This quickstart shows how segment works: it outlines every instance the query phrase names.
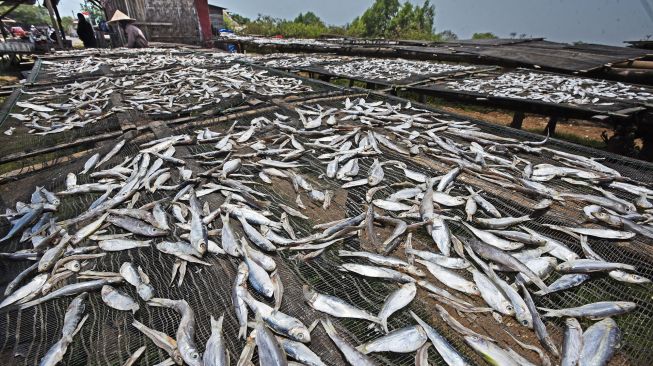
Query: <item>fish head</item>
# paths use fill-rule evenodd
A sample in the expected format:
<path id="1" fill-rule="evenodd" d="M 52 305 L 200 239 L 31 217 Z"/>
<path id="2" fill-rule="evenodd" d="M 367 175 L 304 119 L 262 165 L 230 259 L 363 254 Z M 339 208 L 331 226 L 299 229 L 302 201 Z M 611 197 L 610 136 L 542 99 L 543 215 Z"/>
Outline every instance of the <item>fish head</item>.
<path id="1" fill-rule="evenodd" d="M 289 334 L 291 338 L 303 343 L 308 343 L 311 341 L 311 337 L 309 332 L 307 328 L 303 327 L 295 327 L 289 330 Z"/>
<path id="2" fill-rule="evenodd" d="M 632 283 L 642 284 L 647 283 L 651 283 L 651 280 L 647 278 L 636 274 L 628 273 L 626 276 L 626 280 Z"/>
<path id="3" fill-rule="evenodd" d="M 487 340 L 477 336 L 470 335 L 470 336 L 463 337 L 468 345 L 481 353 L 488 349 L 488 344 Z"/>
<path id="4" fill-rule="evenodd" d="M 310 303 L 313 303 L 316 299 L 318 295 L 318 294 L 307 285 L 303 285 L 303 294 L 306 301 Z"/>
<path id="5" fill-rule="evenodd" d="M 200 353 L 194 348 L 190 348 L 184 352 L 182 350 L 182 358 L 184 362 L 190 366 L 202 366 L 203 364 Z"/>
<path id="6" fill-rule="evenodd" d="M 520 317 L 522 318 L 517 320 L 522 324 L 522 325 L 531 329 L 533 328 L 533 322 L 530 313 L 526 313 L 524 317 Z"/>

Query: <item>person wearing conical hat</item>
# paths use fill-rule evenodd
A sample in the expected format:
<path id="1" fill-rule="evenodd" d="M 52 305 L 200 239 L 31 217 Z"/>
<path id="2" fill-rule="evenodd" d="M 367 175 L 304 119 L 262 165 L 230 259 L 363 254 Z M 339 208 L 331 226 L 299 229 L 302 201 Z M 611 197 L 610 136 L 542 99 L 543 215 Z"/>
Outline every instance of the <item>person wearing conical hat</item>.
<path id="1" fill-rule="evenodd" d="M 140 29 L 133 24 L 136 20 L 130 17 L 124 13 L 117 9 L 116 11 L 111 19 L 108 23 L 118 24 L 122 28 L 125 33 L 127 37 L 127 48 L 144 48 L 148 47 L 148 42 L 143 33 Z"/>

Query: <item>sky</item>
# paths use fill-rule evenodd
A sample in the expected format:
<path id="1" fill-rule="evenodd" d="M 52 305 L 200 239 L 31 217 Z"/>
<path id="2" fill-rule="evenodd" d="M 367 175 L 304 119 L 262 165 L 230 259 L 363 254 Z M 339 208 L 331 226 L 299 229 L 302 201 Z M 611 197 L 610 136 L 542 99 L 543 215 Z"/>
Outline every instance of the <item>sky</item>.
<path id="1" fill-rule="evenodd" d="M 511 32 L 537 37 L 544 37 L 552 41 L 571 42 L 578 41 L 616 45 L 621 45 L 623 40 L 638 40 L 653 34 L 653 0 L 430 0 L 436 7 L 436 31 L 451 30 L 462 39 L 469 38 L 476 32 L 491 32 L 502 37 L 510 37 Z M 300 12 L 312 11 L 322 18 L 328 24 L 341 25 L 350 22 L 372 4 L 373 0 L 209 0 L 210 3 L 226 7 L 231 11 L 254 19 L 259 13 L 284 18 L 293 18 Z M 61 0 L 61 12 L 67 15 L 78 9 L 78 1 Z M 411 2 L 421 4 L 423 0 L 410 0 Z"/>

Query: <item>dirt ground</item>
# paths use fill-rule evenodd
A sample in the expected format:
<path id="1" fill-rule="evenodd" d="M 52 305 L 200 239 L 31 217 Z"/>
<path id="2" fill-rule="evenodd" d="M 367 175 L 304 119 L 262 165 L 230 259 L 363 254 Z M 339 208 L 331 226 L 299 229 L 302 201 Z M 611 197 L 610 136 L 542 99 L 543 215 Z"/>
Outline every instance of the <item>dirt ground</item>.
<path id="1" fill-rule="evenodd" d="M 570 119 L 562 119 L 558 121 L 556 129 L 556 134 L 561 135 L 563 139 L 569 135 L 575 136 L 583 140 L 589 140 L 587 145 L 603 144 L 602 134 L 605 132 L 608 137 L 612 136 L 613 132 L 609 125 L 594 121 L 590 121 Z M 449 112 L 459 114 L 486 121 L 492 123 L 507 126 L 512 122 L 512 113 L 499 110 L 483 111 L 479 111 L 468 108 L 461 108 L 456 106 L 446 105 L 439 105 L 440 108 Z M 523 122 L 522 128 L 527 131 L 539 133 L 543 132 L 548 122 L 548 118 L 540 116 L 527 114 Z"/>

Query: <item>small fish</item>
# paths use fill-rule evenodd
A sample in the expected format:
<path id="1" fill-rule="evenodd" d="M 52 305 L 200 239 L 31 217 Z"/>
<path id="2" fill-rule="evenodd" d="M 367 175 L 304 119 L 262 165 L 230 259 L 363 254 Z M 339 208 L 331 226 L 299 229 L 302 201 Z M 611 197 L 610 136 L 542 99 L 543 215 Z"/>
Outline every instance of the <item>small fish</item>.
<path id="1" fill-rule="evenodd" d="M 337 334 L 335 328 L 329 319 L 325 318 L 321 322 L 329 338 L 333 341 L 344 356 L 348 363 L 352 365 L 373 366 L 377 364 L 372 359 L 359 351 L 343 338 Z"/>
<path id="2" fill-rule="evenodd" d="M 363 319 L 377 323 L 381 322 L 380 318 L 365 310 L 361 309 L 349 304 L 343 300 L 333 296 L 318 293 L 311 289 L 305 284 L 303 288 L 304 299 L 311 307 L 319 311 L 336 317 L 343 318 Z"/>
<path id="3" fill-rule="evenodd" d="M 579 307 L 560 309 L 539 308 L 545 311 L 544 317 L 570 317 L 596 319 L 601 319 L 626 313 L 634 310 L 637 306 L 636 303 L 623 301 L 605 301 L 588 304 Z"/>
<path id="4" fill-rule="evenodd" d="M 378 352 L 411 353 L 421 348 L 428 339 L 425 330 L 419 325 L 415 325 L 402 328 L 391 332 L 381 337 L 359 346 L 357 348 L 361 353 L 366 354 Z"/>
<path id="5" fill-rule="evenodd" d="M 133 314 L 140 309 L 139 305 L 135 300 L 125 293 L 109 285 L 102 286 L 101 295 L 102 299 L 105 304 L 110 307 L 117 310 L 126 311 L 132 311 Z"/>
<path id="6" fill-rule="evenodd" d="M 621 332 L 618 326 L 612 318 L 607 318 L 594 324 L 586 329 L 582 337 L 582 348 L 580 352 L 579 366 L 602 365 L 606 365 L 611 359 L 619 346 L 621 338 Z"/>
<path id="7" fill-rule="evenodd" d="M 80 173 L 82 174 L 86 174 L 95 167 L 100 157 L 99 153 L 97 153 L 87 160 L 84 166 L 84 170 Z"/>
<path id="8" fill-rule="evenodd" d="M 410 282 L 405 284 L 404 284 L 390 294 L 386 299 L 379 313 L 378 317 L 381 321 L 381 324 L 385 332 L 389 333 L 387 324 L 388 319 L 392 314 L 410 304 L 416 295 L 417 290 L 414 282 Z"/>
<path id="9" fill-rule="evenodd" d="M 98 245 L 102 250 L 107 251 L 117 251 L 128 250 L 136 248 L 149 247 L 151 246 L 151 240 L 145 241 L 132 240 L 122 239 L 110 239 L 108 240 L 103 240 L 98 243 Z"/>
<path id="10" fill-rule="evenodd" d="M 217 321 L 213 316 L 210 317 L 211 327 L 211 335 L 206 343 L 205 351 L 203 355 L 203 366 L 229 366 L 229 356 L 226 348 L 225 341 L 222 333 L 224 316 L 221 316 Z"/>
<path id="11" fill-rule="evenodd" d="M 475 283 L 469 281 L 458 274 L 450 270 L 431 262 L 418 259 L 415 260 L 417 262 L 425 266 L 430 273 L 439 281 L 449 287 L 458 291 L 471 295 L 481 295 L 479 289 Z"/>
<path id="12" fill-rule="evenodd" d="M 578 321 L 574 318 L 567 318 L 565 321 L 565 326 L 561 359 L 561 366 L 574 366 L 578 365 L 582 348 L 582 336 L 583 331 Z"/>

